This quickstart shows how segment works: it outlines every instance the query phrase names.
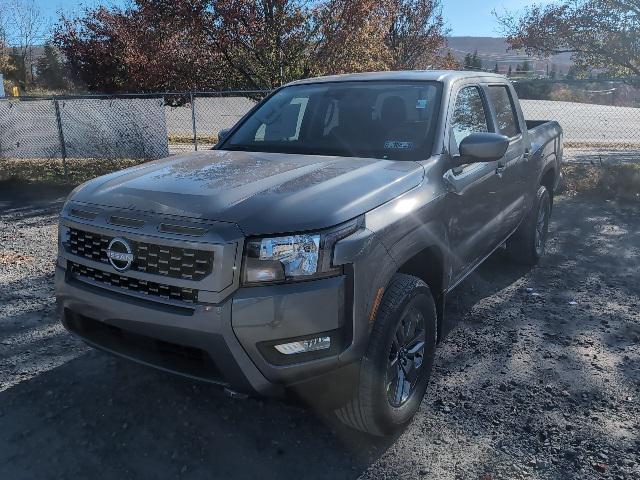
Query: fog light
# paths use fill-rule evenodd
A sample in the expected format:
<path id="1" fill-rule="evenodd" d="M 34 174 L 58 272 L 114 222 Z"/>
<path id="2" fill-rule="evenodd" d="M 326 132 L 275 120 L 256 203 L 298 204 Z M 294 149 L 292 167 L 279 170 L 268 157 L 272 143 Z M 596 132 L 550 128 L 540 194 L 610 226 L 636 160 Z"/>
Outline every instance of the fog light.
<path id="1" fill-rule="evenodd" d="M 329 349 L 331 344 L 331 340 L 329 336 L 319 337 L 311 339 L 299 341 L 278 345 L 274 348 L 281 353 L 287 355 L 299 353 L 310 352 L 327 349 Z"/>

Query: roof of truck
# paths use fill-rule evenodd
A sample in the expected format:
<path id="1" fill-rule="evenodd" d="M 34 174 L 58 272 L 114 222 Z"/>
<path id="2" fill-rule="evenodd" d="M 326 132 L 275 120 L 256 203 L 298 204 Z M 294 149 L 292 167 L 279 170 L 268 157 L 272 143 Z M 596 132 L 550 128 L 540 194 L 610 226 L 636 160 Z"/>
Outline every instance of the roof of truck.
<path id="1" fill-rule="evenodd" d="M 326 76 L 304 79 L 289 83 L 288 85 L 293 85 L 330 82 L 364 81 L 381 80 L 426 81 L 434 81 L 451 82 L 463 78 L 486 77 L 498 79 L 504 81 L 506 77 L 498 74 L 486 72 L 443 70 L 409 70 L 405 71 L 388 71 L 347 74 Z"/>

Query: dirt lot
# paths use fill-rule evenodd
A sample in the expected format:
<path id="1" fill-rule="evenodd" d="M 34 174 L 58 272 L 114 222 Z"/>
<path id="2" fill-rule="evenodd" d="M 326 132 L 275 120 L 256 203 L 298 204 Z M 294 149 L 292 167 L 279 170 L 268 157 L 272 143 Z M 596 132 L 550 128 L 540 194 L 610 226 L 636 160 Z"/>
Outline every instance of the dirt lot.
<path id="1" fill-rule="evenodd" d="M 640 203 L 621 203 L 586 194 L 558 197 L 547 256 L 533 271 L 514 266 L 496 254 L 449 299 L 448 314 L 459 318 L 459 325 L 440 346 L 430 389 L 413 424 L 395 439 L 373 440 L 343 428 L 328 417 L 307 410 L 297 404 L 258 399 L 232 400 L 218 389 L 158 372 L 91 350 L 62 330 L 54 313 L 52 277 L 56 239 L 56 219 L 65 191 L 53 189 L 7 193 L 0 190 L 0 479 L 132 478 L 323 478 L 544 479 L 640 479 L 640 281 Z"/>

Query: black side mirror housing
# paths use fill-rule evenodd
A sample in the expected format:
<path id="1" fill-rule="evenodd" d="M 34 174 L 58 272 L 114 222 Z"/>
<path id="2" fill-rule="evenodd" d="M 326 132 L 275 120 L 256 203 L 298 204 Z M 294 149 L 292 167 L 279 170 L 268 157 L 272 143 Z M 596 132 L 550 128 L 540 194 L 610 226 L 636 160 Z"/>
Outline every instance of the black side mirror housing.
<path id="1" fill-rule="evenodd" d="M 481 162 L 491 162 L 501 158 L 505 155 L 510 143 L 509 137 L 495 133 L 487 132 L 478 132 L 471 134 L 463 139 L 459 147 L 460 155 L 458 164 Z"/>

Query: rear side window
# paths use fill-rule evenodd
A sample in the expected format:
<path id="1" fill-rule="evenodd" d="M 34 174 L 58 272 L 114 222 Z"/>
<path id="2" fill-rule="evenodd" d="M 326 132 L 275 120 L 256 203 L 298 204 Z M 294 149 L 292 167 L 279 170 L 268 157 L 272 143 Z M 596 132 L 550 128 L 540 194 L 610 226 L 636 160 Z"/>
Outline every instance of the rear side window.
<path id="1" fill-rule="evenodd" d="M 456 145 L 458 148 L 462 140 L 473 133 L 482 132 L 488 132 L 488 127 L 487 118 L 482 98 L 478 87 L 465 87 L 459 91 L 456 100 L 451 126 Z"/>
<path id="2" fill-rule="evenodd" d="M 520 132 L 518 125 L 515 107 L 507 86 L 489 86 L 489 96 L 494 108 L 496 115 L 497 126 L 500 133 L 508 137 L 513 137 L 519 134 Z"/>

